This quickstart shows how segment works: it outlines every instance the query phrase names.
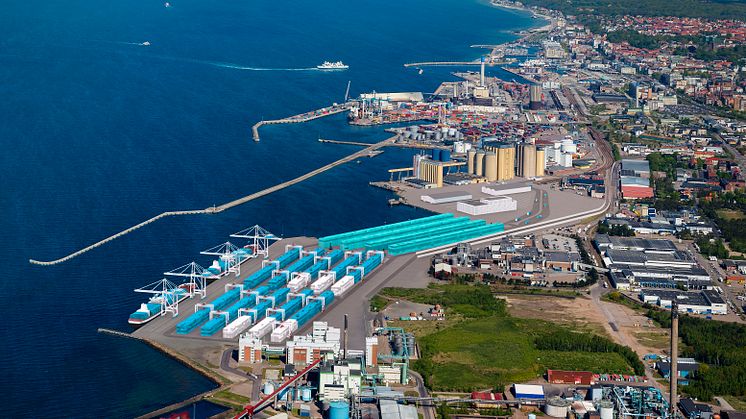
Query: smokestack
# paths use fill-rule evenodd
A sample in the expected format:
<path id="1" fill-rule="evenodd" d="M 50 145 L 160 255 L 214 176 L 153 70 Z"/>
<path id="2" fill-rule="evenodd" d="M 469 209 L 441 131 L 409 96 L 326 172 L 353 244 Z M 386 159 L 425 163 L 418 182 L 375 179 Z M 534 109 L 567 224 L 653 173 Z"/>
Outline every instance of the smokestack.
<path id="1" fill-rule="evenodd" d="M 348 315 L 346 314 L 344 315 L 343 334 L 343 359 L 347 359 L 347 342 L 348 332 L 347 334 L 348 328 Z"/>
<path id="2" fill-rule="evenodd" d="M 481 58 L 481 62 L 480 81 L 480 86 L 483 87 L 485 86 L 485 58 L 483 55 Z"/>
<path id="3" fill-rule="evenodd" d="M 678 400 L 677 393 L 678 369 L 678 323 L 679 319 L 678 306 L 677 302 L 674 300 L 671 307 L 671 341 L 670 345 L 671 359 L 670 374 L 669 378 L 670 384 L 670 402 L 671 416 L 675 417 L 677 401 Z"/>

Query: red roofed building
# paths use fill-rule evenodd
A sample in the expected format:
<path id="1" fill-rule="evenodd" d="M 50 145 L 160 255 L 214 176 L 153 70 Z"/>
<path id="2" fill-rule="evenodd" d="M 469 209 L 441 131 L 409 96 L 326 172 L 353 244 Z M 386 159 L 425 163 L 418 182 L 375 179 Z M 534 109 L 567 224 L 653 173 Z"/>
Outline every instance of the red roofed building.
<path id="1" fill-rule="evenodd" d="M 503 396 L 499 393 L 481 392 L 471 392 L 471 399 L 476 400 L 492 401 L 499 400 L 503 400 Z M 494 408 L 498 405 L 491 403 L 485 403 L 475 402 L 475 408 L 482 409 Z"/>
<path id="2" fill-rule="evenodd" d="M 564 384 L 587 385 L 591 385 L 595 384 L 594 375 L 592 372 L 582 371 L 571 371 L 551 370 L 547 370 L 547 381 L 552 384 Z"/>

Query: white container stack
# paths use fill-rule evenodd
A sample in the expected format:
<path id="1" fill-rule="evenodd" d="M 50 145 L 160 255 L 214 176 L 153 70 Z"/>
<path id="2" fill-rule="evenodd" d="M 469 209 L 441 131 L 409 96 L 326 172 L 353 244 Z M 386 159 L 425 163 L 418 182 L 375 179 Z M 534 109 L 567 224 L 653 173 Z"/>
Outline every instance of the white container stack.
<path id="1" fill-rule="evenodd" d="M 353 276 L 347 275 L 331 286 L 331 291 L 334 293 L 335 297 L 341 296 L 351 288 L 355 284 Z"/>
<path id="2" fill-rule="evenodd" d="M 232 339 L 236 337 L 250 326 L 252 320 L 252 316 L 244 315 L 240 316 L 223 328 L 223 338 Z"/>
<path id="3" fill-rule="evenodd" d="M 307 286 L 310 281 L 310 276 L 306 271 L 301 273 L 294 273 L 292 279 L 288 282 L 287 286 L 292 293 L 296 293 L 303 288 Z"/>
<path id="4" fill-rule="evenodd" d="M 322 276 L 317 280 L 310 285 L 310 289 L 314 292 L 315 296 L 320 294 L 327 289 L 334 283 L 332 274 L 327 274 Z"/>
<path id="5" fill-rule="evenodd" d="M 274 326 L 277 322 L 277 320 L 271 317 L 268 317 L 263 319 L 255 325 L 249 329 L 248 333 L 252 338 L 260 339 L 273 330 Z"/>
<path id="6" fill-rule="evenodd" d="M 285 321 L 275 328 L 271 335 L 270 341 L 274 343 L 278 343 L 282 342 L 290 337 L 298 328 L 297 320 L 290 319 Z"/>

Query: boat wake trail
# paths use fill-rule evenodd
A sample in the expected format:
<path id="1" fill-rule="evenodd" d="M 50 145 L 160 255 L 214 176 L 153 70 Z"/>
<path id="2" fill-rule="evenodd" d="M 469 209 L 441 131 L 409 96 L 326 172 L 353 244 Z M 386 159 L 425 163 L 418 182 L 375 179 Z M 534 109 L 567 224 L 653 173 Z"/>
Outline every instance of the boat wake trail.
<path id="1" fill-rule="evenodd" d="M 212 65 L 217 67 L 249 71 L 318 71 L 320 70 L 314 67 L 304 68 L 277 68 L 255 67 L 251 67 L 228 63 L 220 62 L 206 62 L 207 64 Z"/>

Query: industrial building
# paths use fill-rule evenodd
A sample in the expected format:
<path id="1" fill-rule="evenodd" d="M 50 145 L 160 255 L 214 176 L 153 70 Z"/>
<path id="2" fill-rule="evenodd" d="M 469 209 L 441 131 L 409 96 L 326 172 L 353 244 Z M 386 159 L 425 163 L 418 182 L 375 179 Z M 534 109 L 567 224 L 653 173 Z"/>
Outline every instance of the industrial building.
<path id="1" fill-rule="evenodd" d="M 625 250 L 608 249 L 604 253 L 603 259 L 607 267 L 614 268 L 635 266 L 673 269 L 680 268 L 692 268 L 698 265 L 689 253 L 677 250 L 670 253 L 654 253 Z"/>
<path id="2" fill-rule="evenodd" d="M 542 89 L 541 85 L 537 84 L 531 84 L 529 90 L 529 109 L 534 110 L 538 110 L 542 109 L 544 105 L 543 100 L 543 96 Z"/>
<path id="3" fill-rule="evenodd" d="M 321 359 L 323 353 L 327 353 L 336 356 L 340 355 L 341 345 L 341 331 L 339 328 L 329 327 L 326 322 L 313 322 L 312 334 L 304 336 L 294 336 L 292 340 L 286 342 L 286 363 L 294 365 L 298 367 L 304 367 L 316 360 Z"/>
<path id="4" fill-rule="evenodd" d="M 716 314 L 723 315 L 727 314 L 727 305 L 724 299 L 714 290 L 705 290 L 697 292 L 687 292 L 675 290 L 646 289 L 640 292 L 640 300 L 645 303 L 654 304 L 666 309 L 670 309 L 674 301 L 676 302 L 679 312 L 699 314 Z"/>
<path id="5" fill-rule="evenodd" d="M 318 396 L 320 401 L 344 400 L 349 396 L 355 394 L 359 394 L 362 386 L 362 361 L 358 358 L 348 358 L 348 359 L 337 361 L 328 361 L 321 364 L 319 371 Z"/>
<path id="6" fill-rule="evenodd" d="M 442 150 L 437 148 L 432 150 L 432 154 L 429 158 L 421 154 L 413 156 L 413 165 L 412 169 L 415 179 L 438 187 L 442 187 L 444 183 L 444 179 L 447 174 L 446 171 L 452 167 L 460 166 L 464 163 L 451 161 L 451 154 L 450 150 Z"/>
<path id="7" fill-rule="evenodd" d="M 531 178 L 536 177 L 537 165 L 537 152 L 535 144 L 518 144 L 517 159 L 517 166 L 516 170 L 520 177 Z"/>
<path id="8" fill-rule="evenodd" d="M 530 178 L 541 177 L 545 175 L 546 169 L 546 151 L 544 147 L 538 147 L 534 144 L 528 143 L 521 143 L 492 142 L 484 144 L 483 149 L 479 150 L 471 149 L 467 151 L 466 159 L 467 173 L 476 176 L 485 178 L 489 182 L 512 180 L 516 176 Z"/>
<path id="9" fill-rule="evenodd" d="M 494 198 L 475 200 L 470 200 L 458 202 L 457 207 L 457 211 L 472 215 L 482 215 L 502 212 L 515 211 L 517 208 L 517 202 L 516 200 L 506 196 L 498 196 Z"/>
<path id="10" fill-rule="evenodd" d="M 506 196 L 515 194 L 531 192 L 532 188 L 531 184 L 517 184 L 514 183 L 510 184 L 493 184 L 482 186 L 481 191 L 486 194 L 494 196 Z"/>
<path id="11" fill-rule="evenodd" d="M 463 201 L 472 199 L 472 195 L 468 193 L 457 191 L 452 192 L 447 192 L 437 193 L 422 195 L 421 198 L 422 201 L 432 204 L 440 204 Z"/>
<path id="12" fill-rule="evenodd" d="M 689 379 L 696 375 L 696 373 L 699 369 L 699 365 L 694 358 L 682 358 L 678 357 L 676 364 L 676 374 L 678 378 L 678 384 L 683 385 L 687 385 Z M 671 373 L 671 359 L 662 359 L 664 360 L 657 361 L 655 365 L 656 370 L 666 379 L 670 379 Z"/>
<path id="13" fill-rule="evenodd" d="M 624 199 L 632 199 L 651 198 L 655 195 L 653 189 L 650 185 L 650 170 L 649 163 L 645 160 L 635 160 L 625 159 L 621 161 L 620 182 L 620 189 Z"/>
<path id="14" fill-rule="evenodd" d="M 329 236 L 319 238 L 319 244 L 323 247 L 339 246 L 343 249 L 356 249 L 364 246 L 369 249 L 386 250 L 393 256 L 460 242 L 471 239 L 499 233 L 505 230 L 503 224 L 488 224 L 483 220 L 471 220 L 467 217 L 455 217 L 451 212 L 418 219 Z"/>
<path id="15" fill-rule="evenodd" d="M 606 234 L 597 234 L 594 240 L 599 251 L 603 252 L 608 249 L 636 251 L 650 253 L 674 253 L 677 249 L 675 245 L 672 241 L 663 239 L 649 239 L 634 237 L 630 237 L 610 236 Z"/>

